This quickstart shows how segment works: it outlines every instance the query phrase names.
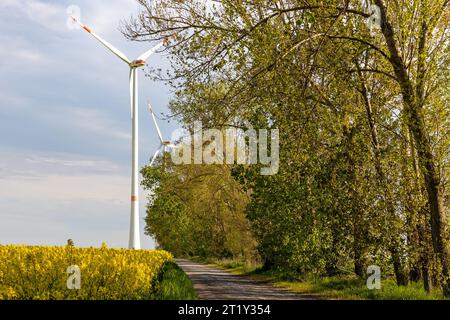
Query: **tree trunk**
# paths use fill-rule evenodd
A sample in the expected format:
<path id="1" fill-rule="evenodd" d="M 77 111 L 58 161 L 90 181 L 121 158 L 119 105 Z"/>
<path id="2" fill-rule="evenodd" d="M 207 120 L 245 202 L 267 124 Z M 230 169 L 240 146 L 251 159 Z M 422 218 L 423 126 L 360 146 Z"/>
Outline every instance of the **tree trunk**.
<path id="1" fill-rule="evenodd" d="M 443 280 L 442 287 L 445 296 L 450 296 L 450 285 L 449 270 L 450 266 L 449 253 L 445 240 L 446 232 L 446 217 L 443 204 L 443 197 L 432 151 L 430 142 L 427 137 L 422 109 L 419 97 L 415 97 L 412 82 L 408 75 L 406 67 L 402 59 L 399 54 L 396 44 L 392 26 L 387 18 L 386 8 L 383 0 L 375 0 L 375 4 L 380 8 L 381 20 L 381 29 L 385 39 L 390 55 L 390 61 L 401 89 L 404 102 L 404 111 L 408 121 L 408 125 L 413 135 L 428 195 L 428 201 L 431 215 L 430 219 L 433 248 L 441 263 Z M 419 42 L 425 43 L 426 30 L 423 30 L 422 38 Z"/>
<path id="2" fill-rule="evenodd" d="M 422 269 L 420 265 L 419 264 L 415 264 L 410 268 L 410 272 L 409 274 L 411 283 L 412 282 L 418 282 L 420 281 L 422 277 L 422 273 L 421 271 Z"/>
<path id="3" fill-rule="evenodd" d="M 384 171 L 381 159 L 380 145 L 376 125 L 374 120 L 372 107 L 367 88 L 358 64 L 356 65 L 361 84 L 361 93 L 366 111 L 371 136 L 374 155 L 374 164 L 377 174 L 380 186 L 383 191 L 383 194 L 386 205 L 387 216 L 394 221 L 398 219 L 392 197 L 389 190 L 388 181 Z M 403 260 L 403 256 L 407 253 L 403 249 L 404 245 L 402 242 L 399 232 L 396 230 L 389 234 L 389 250 L 391 254 L 396 278 L 397 285 L 407 285 L 408 283 L 407 269 Z"/>
<path id="4" fill-rule="evenodd" d="M 425 227 L 427 220 L 426 214 L 426 210 L 422 210 L 423 214 L 422 213 L 423 218 L 421 222 L 420 221 L 418 226 L 419 230 L 419 241 L 421 249 L 420 252 L 420 257 L 419 262 L 420 260 L 422 274 L 423 286 L 426 292 L 430 292 L 432 288 L 432 280 L 430 266 L 430 252 L 428 242 L 427 232 Z"/>
<path id="5" fill-rule="evenodd" d="M 419 263 L 421 267 L 422 277 L 424 290 L 427 292 L 431 292 L 432 287 L 431 267 L 430 263 L 432 259 L 430 255 L 431 252 L 430 247 L 431 242 L 429 238 L 428 221 L 429 221 L 427 208 L 421 207 L 418 210 L 417 229 L 419 245 L 420 250 L 419 253 Z M 413 143 L 410 138 L 411 136 L 410 131 L 408 131 L 408 142 L 410 145 L 412 164 L 414 172 L 414 176 L 415 188 L 418 189 L 421 195 L 425 194 L 425 191 L 421 185 L 419 181 L 420 177 L 419 166 L 417 162 L 416 153 Z"/>
<path id="6" fill-rule="evenodd" d="M 428 263 L 424 261 L 422 267 L 422 273 L 424 289 L 427 293 L 430 293 L 432 288 L 432 284 L 429 267 Z"/>
<path id="7" fill-rule="evenodd" d="M 344 125 L 343 132 L 344 156 L 348 164 L 348 169 L 347 169 L 350 182 L 353 186 L 351 193 L 353 206 L 352 205 L 353 227 L 353 241 L 354 263 L 354 271 L 357 276 L 362 278 L 365 277 L 366 253 L 366 248 L 364 236 L 364 225 L 361 223 L 362 219 L 361 198 L 357 190 L 357 177 L 355 161 L 351 154 L 351 150 L 354 148 L 353 144 L 354 132 L 355 128 L 349 128 Z"/>
<path id="8" fill-rule="evenodd" d="M 408 273 L 405 268 L 405 263 L 404 265 L 402 254 L 403 256 L 403 252 L 399 249 L 401 246 L 394 242 L 391 246 L 390 248 L 390 252 L 392 257 L 394 269 L 394 272 L 396 277 L 396 281 L 398 286 L 404 286 L 408 285 L 409 280 Z"/>

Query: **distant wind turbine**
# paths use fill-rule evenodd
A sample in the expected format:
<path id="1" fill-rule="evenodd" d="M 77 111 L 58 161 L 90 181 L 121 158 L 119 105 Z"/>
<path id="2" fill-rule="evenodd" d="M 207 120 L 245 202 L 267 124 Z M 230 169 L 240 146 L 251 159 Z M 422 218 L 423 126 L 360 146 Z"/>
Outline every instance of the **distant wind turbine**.
<path id="1" fill-rule="evenodd" d="M 152 108 L 149 102 L 148 104 L 148 108 L 150 112 L 157 131 L 160 142 L 160 146 L 159 147 L 155 153 L 150 163 L 150 166 L 152 166 L 157 157 L 162 150 L 163 154 L 166 152 L 166 148 L 176 148 L 177 146 L 169 140 L 164 140 L 161 133 L 160 129 L 158 125 Z"/>
<path id="2" fill-rule="evenodd" d="M 139 179 L 138 174 L 138 80 L 137 69 L 143 67 L 145 64 L 147 59 L 163 45 L 168 44 L 168 38 L 166 38 L 154 47 L 141 55 L 136 59 L 131 61 L 119 50 L 96 34 L 89 28 L 81 23 L 77 17 L 72 16 L 72 20 L 78 24 L 100 42 L 114 54 L 128 65 L 130 69 L 129 78 L 129 84 L 131 108 L 132 128 L 132 161 L 131 184 L 131 213 L 130 220 L 129 243 L 129 249 L 140 249 L 139 207 L 138 192 Z"/>

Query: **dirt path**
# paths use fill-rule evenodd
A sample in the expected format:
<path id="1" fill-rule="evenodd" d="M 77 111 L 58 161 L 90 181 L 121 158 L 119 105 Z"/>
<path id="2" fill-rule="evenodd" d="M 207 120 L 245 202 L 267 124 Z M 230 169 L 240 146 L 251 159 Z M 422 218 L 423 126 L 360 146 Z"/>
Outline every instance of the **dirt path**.
<path id="1" fill-rule="evenodd" d="M 264 281 L 252 279 L 246 276 L 236 275 L 231 274 L 219 269 L 208 266 L 188 260 L 182 259 L 176 259 L 176 263 L 180 266 L 193 282 L 196 291 L 200 299 L 213 300 L 224 300 L 228 299 L 239 300 L 308 300 L 317 299 L 317 297 L 294 293 L 282 288 L 275 287 L 271 284 Z"/>

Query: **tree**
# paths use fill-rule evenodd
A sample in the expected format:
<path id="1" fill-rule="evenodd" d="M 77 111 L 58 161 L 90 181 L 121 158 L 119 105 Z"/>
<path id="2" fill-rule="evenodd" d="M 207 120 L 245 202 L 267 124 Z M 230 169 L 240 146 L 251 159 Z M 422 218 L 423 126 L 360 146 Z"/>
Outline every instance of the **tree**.
<path id="1" fill-rule="evenodd" d="M 259 245 L 259 251 L 269 267 L 332 273 L 345 267 L 346 258 L 353 257 L 354 271 L 361 276 L 368 257 L 383 265 L 388 252 L 399 285 L 408 283 L 407 270 L 409 264 L 415 281 L 422 276 L 427 288 L 429 265 L 439 263 L 444 295 L 450 295 L 449 256 L 446 240 L 448 220 L 445 199 L 448 181 L 448 113 L 448 1 L 417 0 L 400 3 L 375 0 L 381 15 L 380 30 L 369 30 L 366 21 L 370 15 L 359 1 L 267 1 L 223 1 L 207 2 L 170 0 L 155 6 L 142 0 L 142 13 L 123 30 L 131 40 L 156 40 L 177 32 L 177 40 L 169 50 L 175 72 L 164 77 L 177 91 L 170 108 L 186 125 L 200 119 L 209 127 L 275 127 L 280 129 L 282 145 L 280 174 L 275 177 L 260 177 L 249 167 L 234 175 L 251 194 L 247 211 Z M 435 256 L 429 257 L 429 235 Z M 422 275 L 417 274 L 418 264 L 422 265 Z"/>
<path id="2" fill-rule="evenodd" d="M 234 258 L 249 261 L 257 261 L 258 257 L 255 251 L 255 245 L 249 224 L 244 215 L 244 210 L 248 200 L 248 196 L 230 175 L 226 167 L 200 165 L 191 165 L 175 166 L 169 161 L 167 153 L 162 167 L 144 167 L 141 172 L 144 178 L 142 182 L 143 186 L 152 192 L 147 210 L 146 225 L 147 234 L 152 235 L 162 249 L 168 250 L 177 256 L 195 256 L 221 258 Z"/>

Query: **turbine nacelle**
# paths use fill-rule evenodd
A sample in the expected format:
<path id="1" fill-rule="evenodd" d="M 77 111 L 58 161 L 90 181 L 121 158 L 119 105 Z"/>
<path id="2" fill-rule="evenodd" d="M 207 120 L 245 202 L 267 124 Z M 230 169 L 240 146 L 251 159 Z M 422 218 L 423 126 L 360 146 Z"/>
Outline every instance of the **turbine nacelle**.
<path id="1" fill-rule="evenodd" d="M 145 62 L 146 63 L 144 60 L 138 59 L 139 60 L 135 60 L 130 63 L 130 67 L 133 68 L 137 68 L 145 66 Z"/>

